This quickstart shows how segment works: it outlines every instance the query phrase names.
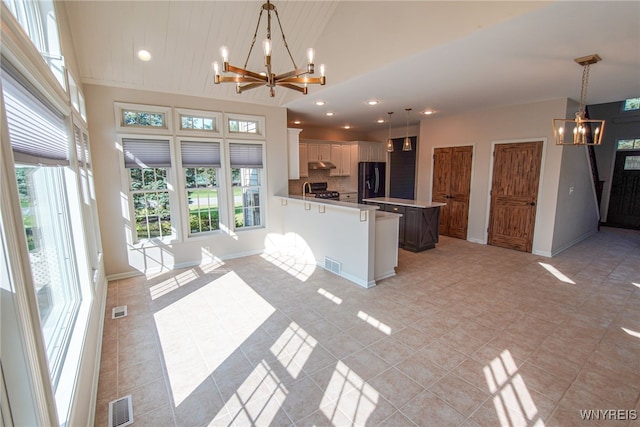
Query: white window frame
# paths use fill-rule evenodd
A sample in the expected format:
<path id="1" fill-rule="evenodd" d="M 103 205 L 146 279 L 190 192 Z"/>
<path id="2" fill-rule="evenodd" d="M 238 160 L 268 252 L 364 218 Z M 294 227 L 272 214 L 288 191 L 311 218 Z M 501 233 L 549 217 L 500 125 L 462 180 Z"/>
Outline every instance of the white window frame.
<path id="1" fill-rule="evenodd" d="M 224 130 L 226 138 L 249 139 L 258 139 L 263 140 L 266 138 L 265 119 L 263 116 L 249 115 L 230 113 L 224 113 Z M 231 132 L 229 125 L 230 120 L 248 121 L 257 123 L 258 128 L 256 133 L 236 132 Z"/>
<path id="2" fill-rule="evenodd" d="M 175 108 L 175 110 L 176 135 L 190 135 L 199 136 L 207 138 L 215 138 L 222 137 L 223 133 L 223 114 L 220 112 L 216 112 L 201 110 L 186 109 L 180 108 Z M 182 128 L 182 116 L 192 116 L 212 119 L 214 122 L 214 129 L 210 131 L 186 128 Z"/>
<path id="3" fill-rule="evenodd" d="M 225 176 L 227 180 L 226 188 L 228 192 L 226 199 L 228 205 L 226 211 L 229 219 L 227 224 L 236 232 L 242 232 L 248 230 L 254 230 L 266 227 L 266 198 L 267 185 L 266 180 L 267 176 L 266 171 L 267 164 L 266 161 L 266 145 L 265 141 L 244 140 L 228 139 L 225 144 L 225 149 L 226 159 L 224 164 L 225 172 Z M 259 201 L 260 211 L 260 225 L 254 226 L 250 226 L 236 227 L 235 222 L 235 206 L 233 186 L 231 160 L 229 154 L 229 144 L 242 144 L 261 145 L 262 151 L 262 161 L 263 165 L 260 169 Z"/>
<path id="4" fill-rule="evenodd" d="M 114 105 L 116 121 L 116 131 L 119 133 L 133 133 L 161 135 L 169 135 L 173 134 L 173 117 L 171 113 L 171 107 L 116 102 Z M 128 125 L 124 124 L 124 111 L 130 111 L 145 112 L 164 115 L 164 127 Z"/>
<path id="5" fill-rule="evenodd" d="M 175 146 L 174 138 L 170 136 L 162 136 L 161 139 L 166 139 L 169 141 L 171 154 L 171 164 L 167 169 L 167 189 L 169 196 L 169 204 L 170 220 L 172 231 L 170 235 L 161 237 L 144 238 L 140 239 L 137 234 L 135 220 L 135 210 L 131 190 L 130 175 L 129 168 L 125 167 L 124 148 L 123 140 L 128 138 L 156 140 L 160 138 L 151 135 L 129 134 L 119 134 L 117 137 L 119 156 L 119 161 L 121 172 L 121 187 L 122 191 L 126 196 L 126 202 L 127 206 L 123 206 L 123 211 L 129 215 L 126 219 L 128 228 L 127 237 L 127 243 L 136 248 L 151 247 L 157 246 L 158 242 L 164 244 L 170 244 L 175 242 L 179 239 L 180 209 L 178 208 L 180 204 L 175 190 L 176 186 L 176 165 Z"/>
<path id="6" fill-rule="evenodd" d="M 72 72 L 67 68 L 67 75 L 69 92 L 69 96 L 71 103 L 72 109 L 78 114 L 81 119 L 83 123 L 87 124 L 86 110 L 85 99 L 81 89 L 77 83 L 77 81 L 74 77 Z"/>
<path id="7" fill-rule="evenodd" d="M 179 205 L 180 210 L 186 208 L 185 214 L 182 217 L 182 222 L 181 235 L 184 241 L 202 240 L 216 234 L 221 234 L 226 229 L 229 222 L 227 204 L 228 197 L 227 182 L 225 169 L 227 162 L 224 149 L 225 145 L 223 140 L 218 138 L 176 137 L 177 145 L 177 154 L 175 161 L 177 174 L 178 189 L 178 197 L 181 202 Z M 219 229 L 216 230 L 191 234 L 190 225 L 190 220 L 188 210 L 189 206 L 187 196 L 186 179 L 184 175 L 184 167 L 182 164 L 182 159 L 181 146 L 184 141 L 188 141 L 220 143 L 221 166 L 218 170 L 218 203 Z"/>

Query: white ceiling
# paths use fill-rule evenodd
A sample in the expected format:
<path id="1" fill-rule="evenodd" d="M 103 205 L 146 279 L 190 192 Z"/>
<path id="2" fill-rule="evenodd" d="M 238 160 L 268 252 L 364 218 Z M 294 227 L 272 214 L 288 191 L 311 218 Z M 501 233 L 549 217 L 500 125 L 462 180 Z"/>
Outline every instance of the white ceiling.
<path id="1" fill-rule="evenodd" d="M 387 117 L 386 111 L 394 111 L 394 125 L 404 124 L 406 106 L 417 112 L 432 108 L 439 115 L 567 97 L 579 99 L 582 68 L 572 59 L 597 52 L 603 60 L 591 67 L 587 103 L 596 104 L 640 96 L 640 1 L 559 2 L 486 1 L 275 1 L 290 49 L 299 66 L 304 64 L 306 48 L 316 48 L 316 64 L 327 64 L 327 86 L 310 86 L 308 96 L 277 87 L 275 99 L 263 88 L 236 95 L 234 85 L 213 85 L 212 61 L 219 60 L 219 46 L 228 45 L 231 64 L 243 67 L 262 2 L 230 1 L 65 1 L 82 82 L 283 106 L 289 108 L 289 119 L 301 119 L 304 124 L 337 127 L 349 124 L 361 131 L 381 129 L 375 120 Z M 274 73 L 289 71 L 292 67 L 281 46 L 276 24 L 272 21 Z M 262 70 L 261 43 L 265 33 L 261 29 L 248 68 L 258 71 Z M 151 61 L 143 64 L 135 55 L 143 47 L 154 55 Z M 365 105 L 369 99 L 381 100 L 378 106 Z M 317 99 L 328 102 L 323 108 L 313 104 Z M 323 115 L 329 110 L 336 113 L 332 118 Z M 412 124 L 420 118 L 412 114 Z"/>

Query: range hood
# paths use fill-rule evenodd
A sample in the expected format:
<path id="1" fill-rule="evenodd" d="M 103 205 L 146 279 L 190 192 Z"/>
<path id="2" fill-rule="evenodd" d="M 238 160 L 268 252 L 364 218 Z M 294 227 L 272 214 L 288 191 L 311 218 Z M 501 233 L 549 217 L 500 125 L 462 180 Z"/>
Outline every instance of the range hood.
<path id="1" fill-rule="evenodd" d="M 336 167 L 333 163 L 326 161 L 312 161 L 314 162 L 309 162 L 308 167 L 311 170 L 324 170 L 335 169 Z"/>

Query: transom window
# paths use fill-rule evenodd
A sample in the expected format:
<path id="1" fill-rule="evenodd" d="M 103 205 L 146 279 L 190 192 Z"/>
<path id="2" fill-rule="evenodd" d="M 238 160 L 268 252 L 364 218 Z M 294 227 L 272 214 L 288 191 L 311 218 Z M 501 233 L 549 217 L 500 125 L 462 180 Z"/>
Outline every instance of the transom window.
<path id="1" fill-rule="evenodd" d="M 225 118 L 226 122 L 226 131 L 228 135 L 235 135 L 233 136 L 241 135 L 244 137 L 255 139 L 264 137 L 265 123 L 263 117 L 258 116 L 254 116 L 234 114 L 227 114 Z"/>
<path id="2" fill-rule="evenodd" d="M 631 111 L 640 110 L 640 98 L 631 98 L 625 100 L 623 106 L 623 111 Z"/>
<path id="3" fill-rule="evenodd" d="M 156 113 L 140 111 L 128 110 L 122 110 L 123 125 L 126 126 L 151 127 L 162 128 L 166 127 L 165 124 L 165 117 L 163 113 Z"/>
<path id="4" fill-rule="evenodd" d="M 146 105 L 118 103 L 115 103 L 116 116 L 118 119 L 116 124 L 118 129 L 124 132 L 151 133 L 158 133 L 167 134 L 172 132 L 172 122 L 170 114 L 171 109 L 167 107 L 162 107 Z"/>
<path id="5" fill-rule="evenodd" d="M 246 133 L 257 134 L 259 129 L 257 121 L 229 119 L 229 131 L 232 133 Z"/>
<path id="6" fill-rule="evenodd" d="M 640 138 L 635 138 L 637 139 L 621 139 L 617 141 L 617 150 L 627 150 L 640 149 Z"/>
<path id="7" fill-rule="evenodd" d="M 202 117 L 190 115 L 180 115 L 180 122 L 181 130 L 194 130 L 215 131 L 215 120 L 212 118 Z"/>

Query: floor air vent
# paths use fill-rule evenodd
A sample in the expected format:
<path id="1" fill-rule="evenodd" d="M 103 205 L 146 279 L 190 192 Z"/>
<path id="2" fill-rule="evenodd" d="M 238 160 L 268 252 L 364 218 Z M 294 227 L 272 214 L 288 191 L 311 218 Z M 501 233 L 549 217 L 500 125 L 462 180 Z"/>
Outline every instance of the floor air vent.
<path id="1" fill-rule="evenodd" d="M 112 319 L 122 318 L 127 316 L 127 306 L 125 305 L 123 306 L 118 306 L 113 308 L 112 311 Z"/>
<path id="2" fill-rule="evenodd" d="M 124 427 L 133 423 L 132 395 L 128 395 L 122 398 L 109 402 L 109 427 Z"/>
<path id="3" fill-rule="evenodd" d="M 340 274 L 341 270 L 341 263 L 330 258 L 329 257 L 325 257 L 325 263 L 324 267 L 328 270 L 337 274 Z"/>

